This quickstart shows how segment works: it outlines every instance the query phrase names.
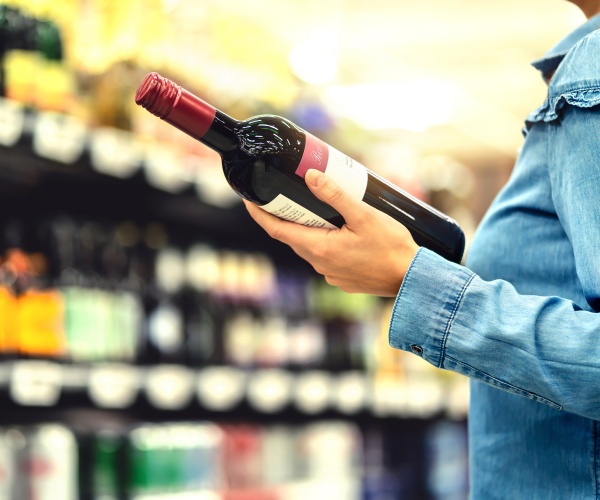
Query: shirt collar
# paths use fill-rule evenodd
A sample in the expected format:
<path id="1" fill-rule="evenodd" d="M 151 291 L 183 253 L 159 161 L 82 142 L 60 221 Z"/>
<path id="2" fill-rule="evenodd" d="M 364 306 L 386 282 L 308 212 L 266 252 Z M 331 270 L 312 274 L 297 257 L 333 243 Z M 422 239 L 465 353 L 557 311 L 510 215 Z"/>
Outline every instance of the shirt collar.
<path id="1" fill-rule="evenodd" d="M 590 33 L 600 28 L 600 14 L 594 16 L 577 28 L 564 38 L 545 54 L 542 58 L 535 60 L 531 63 L 535 68 L 539 70 L 546 81 L 550 79 L 552 75 L 569 50 L 580 40 Z"/>

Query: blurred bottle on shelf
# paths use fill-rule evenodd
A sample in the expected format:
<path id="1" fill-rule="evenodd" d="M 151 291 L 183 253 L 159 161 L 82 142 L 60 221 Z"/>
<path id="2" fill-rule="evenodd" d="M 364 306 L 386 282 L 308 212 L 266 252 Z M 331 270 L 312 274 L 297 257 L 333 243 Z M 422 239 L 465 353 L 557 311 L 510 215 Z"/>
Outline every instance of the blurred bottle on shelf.
<path id="1" fill-rule="evenodd" d="M 0 3 L 0 97 L 6 97 L 6 84 L 5 55 L 12 42 L 12 38 L 13 34 L 9 32 L 9 23 L 8 18 L 10 14 L 8 6 Z"/>
<path id="2" fill-rule="evenodd" d="M 0 351 L 4 357 L 39 357 L 86 363 L 110 361 L 145 365 L 168 364 L 185 365 L 194 369 L 223 365 L 249 370 L 277 368 L 295 372 L 317 370 L 332 373 L 356 372 L 399 390 L 399 385 L 408 381 L 407 372 L 416 372 L 412 380 L 423 378 L 424 369 L 411 365 L 410 359 L 389 348 L 385 327 L 391 303 L 365 295 L 344 293 L 306 270 L 277 267 L 267 255 L 242 249 L 220 248 L 208 242 L 170 233 L 160 223 L 139 223 L 131 221 L 101 222 L 82 215 L 49 214 L 41 220 L 29 219 L 13 222 L 4 217 L 0 253 L 0 307 L 4 312 L 0 320 Z M 427 372 L 428 379 L 441 378 Z"/>
<path id="3" fill-rule="evenodd" d="M 9 356 L 32 357 L 60 357 L 64 353 L 65 339 L 62 321 L 64 304 L 61 296 L 47 277 L 48 265 L 47 257 L 39 252 L 27 251 L 27 237 L 25 224 L 21 220 L 13 219 L 4 225 L 4 250 L 2 272 L 4 277 L 3 302 L 7 314 L 3 321 L 3 352 Z"/>
<path id="4" fill-rule="evenodd" d="M 64 45 L 60 30 L 57 24 L 49 18 L 37 19 L 36 35 L 37 49 L 40 55 L 37 67 L 34 104 L 36 109 L 66 113 L 73 113 L 76 93 L 76 85 L 74 73 L 67 63 L 64 57 Z"/>
<path id="5" fill-rule="evenodd" d="M 325 366 L 333 371 L 364 370 L 368 368 L 373 331 L 379 331 L 379 320 L 381 313 L 381 300 L 375 297 L 362 294 L 346 294 L 336 287 L 331 286 L 321 279 L 312 281 L 308 296 L 310 301 L 309 305 L 311 314 L 320 319 L 325 328 L 326 355 Z"/>
<path id="6" fill-rule="evenodd" d="M 3 75 L 3 83 L 2 87 L 3 96 L 30 105 L 34 105 L 35 85 L 35 79 L 39 57 L 36 46 L 35 19 L 27 15 L 20 9 L 3 4 L 0 11 L 2 18 L 0 24 L 3 46 L 0 52 L 2 57 Z"/>
<path id="7" fill-rule="evenodd" d="M 137 353 L 141 329 L 142 316 L 139 283 L 129 276 L 126 229 L 119 226 L 111 230 L 91 222 L 77 223 L 69 217 L 59 217 L 50 223 L 53 238 L 52 251 L 56 258 L 54 270 L 58 286 L 65 300 L 64 322 L 67 339 L 67 358 L 77 362 L 102 361 L 134 361 Z"/>
<path id="8" fill-rule="evenodd" d="M 106 243 L 101 251 L 102 271 L 106 278 L 108 291 L 111 303 L 111 311 L 108 336 L 107 350 L 116 360 L 131 362 L 135 361 L 141 341 L 142 326 L 144 318 L 142 300 L 144 289 L 144 283 L 133 266 L 134 250 L 140 237 L 139 228 L 133 223 L 129 221 L 122 221 L 107 231 L 108 235 Z"/>
<path id="9" fill-rule="evenodd" d="M 134 496 L 183 493 L 199 493 L 203 491 L 216 491 L 222 488 L 220 481 L 222 437 L 218 427 L 210 423 L 197 423 L 195 424 L 155 424 L 141 425 L 130 432 L 126 437 L 127 455 L 127 467 L 129 471 L 128 490 Z"/>
<path id="10" fill-rule="evenodd" d="M 133 130 L 131 98 L 135 93 L 135 89 L 132 83 L 140 75 L 141 71 L 132 61 L 115 61 L 105 72 L 97 74 L 80 74 L 79 82 L 87 111 L 89 114 L 88 121 L 92 127 L 108 127 L 128 131 Z"/>
<path id="11" fill-rule="evenodd" d="M 59 423 L 0 427 L 0 490 L 3 500 L 27 500 L 42 499 L 89 500 L 103 498 L 126 500 L 149 498 L 160 500 L 170 498 L 261 499 L 334 498 L 338 500 L 382 500 L 406 498 L 449 499 L 466 499 L 466 429 L 463 423 L 433 422 L 406 426 L 393 421 L 358 426 L 348 421 L 326 420 L 281 424 L 259 424 L 240 421 L 225 423 L 207 421 L 133 424 L 92 417 L 77 424 L 77 431 Z"/>
<path id="12" fill-rule="evenodd" d="M 16 355 L 18 347 L 17 332 L 18 314 L 17 299 L 15 287 L 18 271 L 13 260 L 9 261 L 9 257 L 8 252 L 10 244 L 6 229 L 3 236 L 0 251 L 1 258 L 0 263 L 0 351 L 4 358 Z"/>
<path id="13" fill-rule="evenodd" d="M 316 480 L 321 479 L 333 480 L 350 478 L 361 473 L 363 464 L 362 451 L 363 446 L 360 431 L 356 425 L 350 422 L 338 421 L 324 421 L 307 425 L 299 434 L 299 448 L 301 452 L 299 459 L 302 476 Z"/>
<path id="14" fill-rule="evenodd" d="M 181 305 L 181 295 L 184 279 L 184 264 L 183 253 L 178 249 L 172 246 L 167 246 L 166 241 L 164 246 L 158 250 L 155 263 L 154 281 L 150 285 L 153 291 L 152 295 L 148 300 L 152 302 L 147 312 L 146 329 L 148 351 L 146 355 L 147 361 L 155 363 L 175 363 L 182 362 L 186 350 L 184 317 Z"/>
<path id="15" fill-rule="evenodd" d="M 263 429 L 257 425 L 225 425 L 221 427 L 223 431 L 223 479 L 226 490 L 245 490 L 259 487 L 262 483 L 261 471 L 261 450 Z"/>
<path id="16" fill-rule="evenodd" d="M 211 365 L 222 365 L 224 361 L 223 325 L 225 320 L 225 309 L 212 295 L 219 277 L 220 262 L 217 250 L 207 243 L 195 243 L 189 247 L 185 255 L 185 273 L 186 277 L 182 302 L 184 311 L 185 335 L 187 340 L 186 359 L 186 364 L 196 368 Z"/>
<path id="17" fill-rule="evenodd" d="M 163 227 L 157 224 L 151 224 L 147 228 L 143 246 L 140 253 L 144 255 L 149 272 L 145 273 L 146 292 L 144 296 L 145 314 L 143 344 L 140 359 L 144 364 L 165 363 L 175 363 L 197 368 L 223 363 L 223 324 L 226 312 L 219 301 L 215 301 L 213 296 L 219 272 L 219 261 L 217 253 L 209 244 L 196 243 L 188 247 L 169 241 L 169 236 Z"/>
<path id="18" fill-rule="evenodd" d="M 18 351 L 21 356 L 28 357 L 50 357 L 59 358 L 63 356 L 65 351 L 65 336 L 62 322 L 64 305 L 62 296 L 52 285 L 45 280 L 45 270 L 46 262 L 45 257 L 38 254 L 29 259 L 28 267 L 22 271 L 30 276 L 24 278 L 23 282 L 29 281 L 26 288 L 20 290 L 17 297 L 18 317 L 17 327 L 18 331 Z"/>
<path id="19" fill-rule="evenodd" d="M 325 368 L 326 354 L 328 348 L 323 318 L 310 309 L 310 297 L 314 292 L 314 277 L 305 273 L 300 273 L 289 270 L 282 270 L 277 275 L 276 286 L 277 294 L 273 305 L 274 309 L 281 311 L 285 318 L 286 367 L 294 371 L 309 369 Z"/>
<path id="20" fill-rule="evenodd" d="M 83 438 L 88 440 L 88 454 L 84 456 L 81 452 L 84 447 L 81 445 L 82 439 L 80 439 L 80 451 L 79 458 L 80 464 L 88 464 L 87 468 L 79 465 L 79 479 L 80 496 L 84 498 L 110 498 L 114 499 L 123 498 L 127 490 L 126 484 L 128 467 L 126 459 L 125 439 L 121 433 L 114 430 L 102 429 L 97 432 Z"/>
<path id="21" fill-rule="evenodd" d="M 462 422 L 440 421 L 433 424 L 428 430 L 425 436 L 426 466 L 426 478 L 427 490 L 433 500 L 462 500 L 468 498 L 468 467 L 467 444 L 467 428 Z"/>
<path id="22" fill-rule="evenodd" d="M 78 500 L 77 476 L 78 472 L 77 455 L 77 444 L 73 433 L 64 426 L 56 424 L 43 424 L 35 426 L 14 427 L 3 430 L 2 443 L 8 470 L 12 471 L 8 478 L 4 490 L 10 492 L 4 497 L 8 500 L 49 500 L 59 498 L 67 500 Z"/>
<path id="23" fill-rule="evenodd" d="M 72 112 L 76 93 L 75 74 L 64 59 L 64 43 L 60 28 L 49 15 L 50 4 L 37 3 L 35 14 L 31 13 L 28 5 L 16 6 L 0 5 L 0 95 L 41 110 L 67 113 Z"/>

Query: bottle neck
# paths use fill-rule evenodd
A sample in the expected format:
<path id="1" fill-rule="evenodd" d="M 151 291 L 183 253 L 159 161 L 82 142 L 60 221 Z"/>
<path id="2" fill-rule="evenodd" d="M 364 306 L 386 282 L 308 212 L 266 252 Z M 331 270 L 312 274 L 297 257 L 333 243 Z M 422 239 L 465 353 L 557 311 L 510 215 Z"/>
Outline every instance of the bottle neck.
<path id="1" fill-rule="evenodd" d="M 215 116 L 211 125 L 207 132 L 199 140 L 206 145 L 221 155 L 231 152 L 239 147 L 239 141 L 234 129 L 238 123 L 238 121 L 216 109 Z"/>
<path id="2" fill-rule="evenodd" d="M 162 119 L 203 143 L 221 155 L 225 154 L 237 148 L 238 140 L 234 130 L 237 121 L 182 88 L 180 97 L 169 111 Z"/>
<path id="3" fill-rule="evenodd" d="M 235 133 L 235 127 L 239 122 L 167 79 L 155 73 L 149 73 L 140 85 L 136 93 L 136 103 L 140 105 L 155 115 L 194 138 L 202 142 L 222 155 L 232 151 L 238 147 L 238 139 Z"/>

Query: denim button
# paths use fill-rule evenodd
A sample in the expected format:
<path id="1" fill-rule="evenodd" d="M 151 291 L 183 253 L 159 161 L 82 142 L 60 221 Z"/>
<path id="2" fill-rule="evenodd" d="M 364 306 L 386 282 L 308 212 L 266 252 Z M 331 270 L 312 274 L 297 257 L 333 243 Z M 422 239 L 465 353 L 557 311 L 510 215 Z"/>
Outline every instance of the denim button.
<path id="1" fill-rule="evenodd" d="M 414 344 L 410 346 L 413 353 L 420 355 L 423 353 L 423 349 L 421 346 Z"/>

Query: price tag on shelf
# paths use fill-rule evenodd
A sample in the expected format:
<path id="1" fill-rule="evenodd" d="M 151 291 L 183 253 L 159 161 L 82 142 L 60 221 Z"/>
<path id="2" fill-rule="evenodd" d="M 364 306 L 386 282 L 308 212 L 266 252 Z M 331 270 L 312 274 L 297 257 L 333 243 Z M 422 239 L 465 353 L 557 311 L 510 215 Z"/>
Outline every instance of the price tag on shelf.
<path id="1" fill-rule="evenodd" d="M 80 158 L 85 148 L 87 135 L 87 129 L 84 124 L 75 118 L 64 114 L 49 112 L 40 112 L 36 118 L 33 133 L 33 148 L 35 153 L 39 156 L 63 163 L 68 164 L 73 163 Z"/>
<path id="2" fill-rule="evenodd" d="M 133 500 L 223 500 L 223 497 L 220 493 L 206 490 L 206 491 L 183 492 L 167 493 L 169 494 L 163 493 L 158 494 L 154 493 L 146 494 L 132 494 L 130 498 Z M 243 496 L 244 500 L 248 498 L 247 496 Z"/>
<path id="3" fill-rule="evenodd" d="M 246 393 L 247 375 L 240 370 L 229 367 L 213 367 L 202 370 L 199 374 L 197 380 L 197 393 L 200 403 L 205 407 L 211 410 L 223 411 L 231 409 L 243 399 Z"/>
<path id="4" fill-rule="evenodd" d="M 44 361 L 33 360 L 15 362 L 12 368 L 10 384 L 10 393 L 12 400 L 21 405 L 28 406 L 54 406 L 58 401 L 61 393 L 62 381 L 62 367 L 56 363 Z"/>
<path id="5" fill-rule="evenodd" d="M 144 160 L 144 170 L 146 178 L 149 184 L 156 188 L 172 193 L 176 193 L 180 192 L 190 185 L 191 181 L 187 178 L 187 174 L 182 157 L 175 148 L 171 148 L 165 145 L 160 146 L 148 147 Z"/>
<path id="6" fill-rule="evenodd" d="M 25 119 L 25 112 L 24 108 L 20 103 L 10 100 L 0 98 L 0 144 L 9 147 L 15 145 L 19 140 L 23 134 Z"/>
<path id="7" fill-rule="evenodd" d="M 267 413 L 277 412 L 290 402 L 293 383 L 293 378 L 291 374 L 283 370 L 271 369 L 265 369 L 252 374 L 249 378 L 247 392 L 247 397 L 251 405 L 258 410 Z"/>
<path id="8" fill-rule="evenodd" d="M 135 367 L 123 364 L 100 364 L 92 367 L 89 374 L 89 380 L 88 389 L 91 400 L 100 408 L 117 408 L 115 409 L 127 408 L 133 404 L 139 392 L 142 380 L 142 375 L 139 370 Z"/>
<path id="9" fill-rule="evenodd" d="M 295 402 L 297 407 L 302 411 L 308 414 L 315 414 L 326 410 L 332 402 L 333 381 L 332 377 L 329 373 L 322 371 L 311 371 L 300 374 L 296 379 L 295 394 Z"/>
<path id="10" fill-rule="evenodd" d="M 365 375 L 357 371 L 340 374 L 335 382 L 333 393 L 334 405 L 339 412 L 346 414 L 353 414 L 358 412 L 365 408 L 367 402 L 369 390 L 369 383 Z"/>
<path id="11" fill-rule="evenodd" d="M 221 158 L 218 154 L 211 152 L 205 156 L 199 157 L 187 156 L 188 168 L 193 174 L 196 193 L 199 199 L 206 203 L 223 208 L 230 208 L 241 202 L 241 198 L 231 187 L 223 174 L 223 170 Z"/>
<path id="12" fill-rule="evenodd" d="M 182 366 L 174 365 L 161 365 L 149 369 L 147 373 L 145 388 L 147 396 L 151 404 L 157 408 L 167 410 L 173 410 L 182 409 L 190 403 L 194 393 L 194 375 L 192 371 Z"/>
<path id="13" fill-rule="evenodd" d="M 142 157 L 140 145 L 133 134 L 129 132 L 112 128 L 104 127 L 93 130 L 90 140 L 90 148 L 91 162 L 94 169 L 103 174 L 119 178 L 127 178 L 131 176 L 141 167 Z"/>
<path id="14" fill-rule="evenodd" d="M 407 416 L 407 399 L 408 395 L 406 386 L 403 380 L 399 380 L 393 376 L 388 377 L 380 377 L 376 379 L 373 388 L 371 400 L 371 408 L 373 413 L 377 416 L 383 417 L 392 416 Z"/>
<path id="15" fill-rule="evenodd" d="M 410 416 L 422 418 L 429 418 L 444 409 L 444 393 L 442 384 L 433 377 L 425 377 L 418 380 L 411 380 L 407 385 L 407 410 Z"/>

